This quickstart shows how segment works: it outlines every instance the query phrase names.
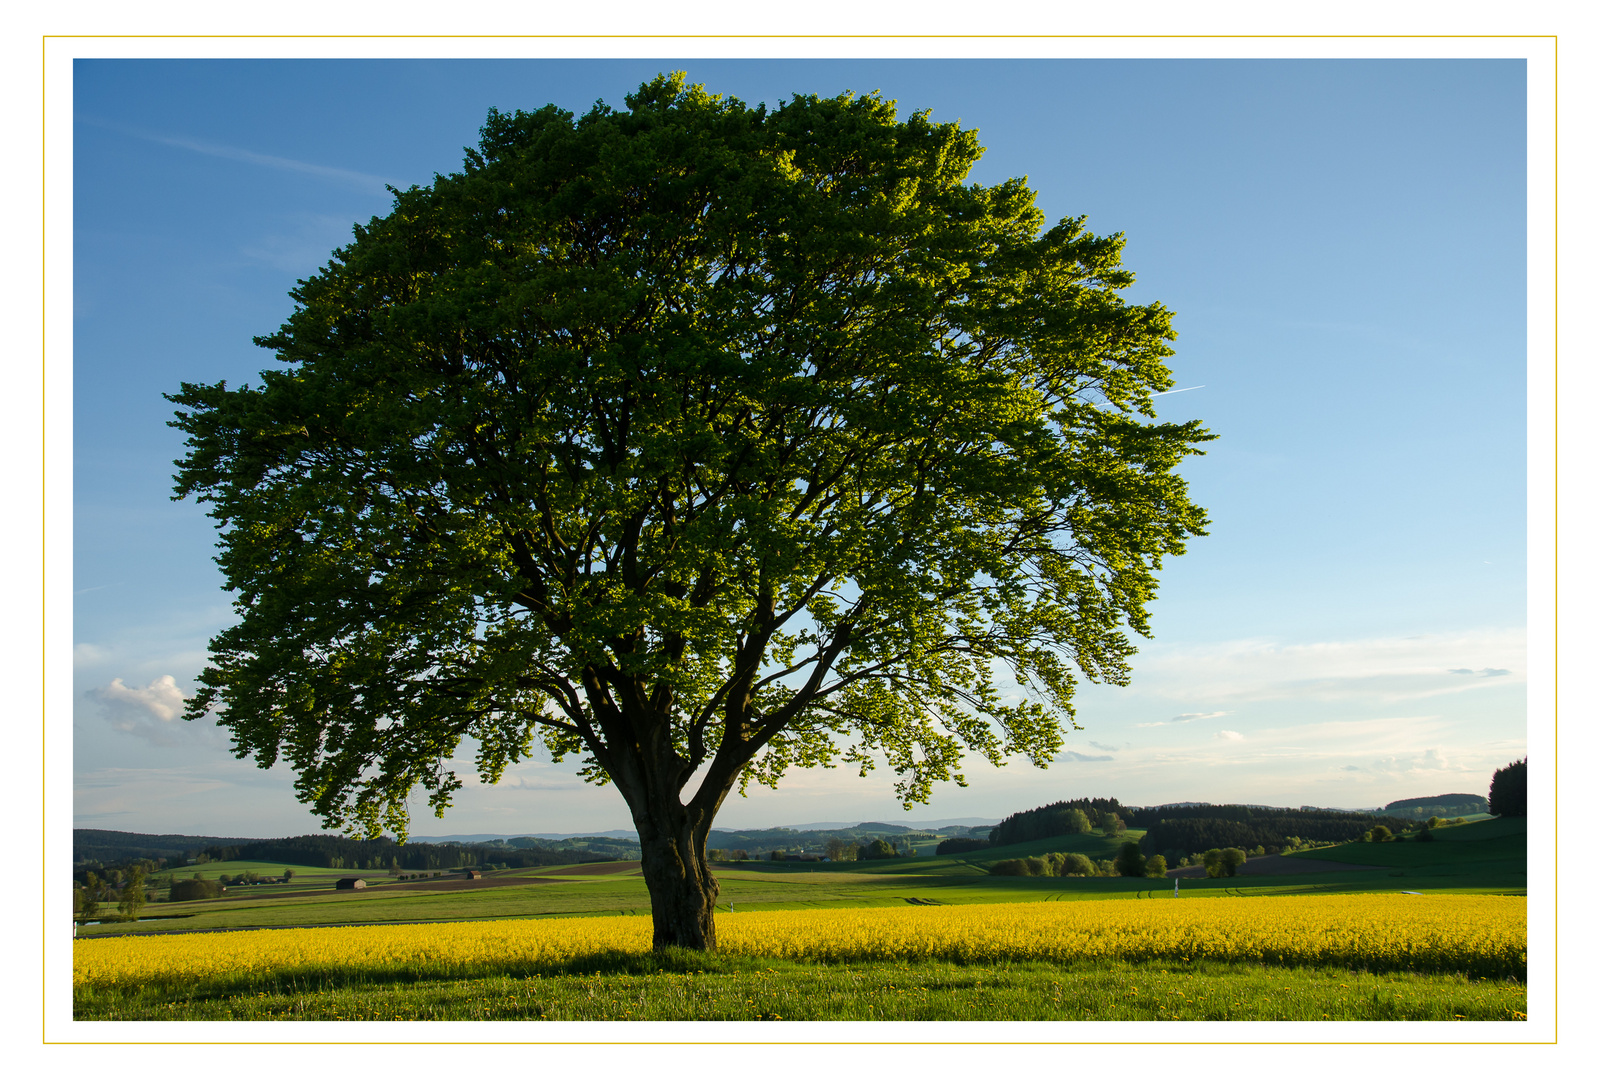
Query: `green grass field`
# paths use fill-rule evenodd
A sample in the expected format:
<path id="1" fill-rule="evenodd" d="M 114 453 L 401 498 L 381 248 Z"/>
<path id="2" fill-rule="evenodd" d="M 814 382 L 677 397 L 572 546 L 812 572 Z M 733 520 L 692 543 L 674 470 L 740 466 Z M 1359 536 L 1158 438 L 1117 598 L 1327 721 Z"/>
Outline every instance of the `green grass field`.
<path id="1" fill-rule="evenodd" d="M 1377 974 L 1330 968 L 1274 968 L 1237 964 L 963 965 L 937 962 L 838 966 L 678 954 L 597 959 L 587 970 L 560 970 L 521 976 L 406 981 L 346 979 L 263 980 L 246 988 L 197 986 L 182 994 L 155 989 L 78 995 L 74 1017 L 84 1020 L 658 1020 L 691 1021 L 920 1020 L 925 1021 L 1166 1020 L 1348 1021 L 1353 1020 L 1526 1020 L 1526 988 L 1519 982 L 1404 972 Z"/>
<path id="2" fill-rule="evenodd" d="M 79 994 L 74 1013 L 80 1019 L 650 1019 L 658 1020 L 963 1019 L 1455 1020 L 1526 1019 L 1526 992 L 1521 982 L 1439 974 L 1353 972 L 1337 968 L 1294 968 L 1206 963 L 1178 968 L 1149 964 L 1019 965 L 883 964 L 851 968 L 671 954 L 599 958 L 586 970 L 554 970 L 526 976 L 367 982 L 332 976 L 296 983 L 265 977 L 257 985 Z M 562 877 L 551 867 L 490 873 L 506 885 L 432 893 L 392 887 L 386 875 L 365 875 L 377 885 L 362 891 L 333 891 L 332 882 L 353 872 L 299 867 L 292 885 L 233 888 L 220 900 L 148 905 L 142 921 L 80 928 L 83 936 L 125 933 L 649 913 L 649 898 L 636 867 L 610 863 L 610 872 Z M 1130 902 L 1171 894 L 1171 882 L 1152 878 L 996 878 L 987 868 L 1004 859 L 1064 850 L 1110 858 L 1122 841 L 1092 835 L 1056 838 L 953 856 L 833 864 L 753 862 L 717 865 L 721 903 L 745 910 L 905 906 L 912 901 L 957 904 L 1126 898 Z M 1269 895 L 1303 893 L 1420 892 L 1526 894 L 1526 822 L 1492 819 L 1438 830 L 1432 843 L 1353 844 L 1295 854 L 1305 873 L 1181 881 L 1183 894 Z M 249 871 L 277 876 L 282 865 L 218 863 L 201 868 L 207 877 Z M 1348 870 L 1337 864 L 1366 864 L 1379 870 Z"/>
<path id="3" fill-rule="evenodd" d="M 79 928 L 82 935 L 301 926 L 649 913 L 649 898 L 639 871 L 617 863 L 615 872 L 562 878 L 551 866 L 488 873 L 487 879 L 516 883 L 461 891 L 427 892 L 395 886 L 386 874 L 363 874 L 373 886 L 361 891 L 335 891 L 332 883 L 357 871 L 298 868 L 290 885 L 233 887 L 220 900 L 147 904 L 139 923 L 107 923 Z M 953 856 L 838 863 L 756 862 L 717 864 L 721 903 L 747 910 L 906 905 L 913 899 L 955 904 L 1145 897 L 1171 893 L 1171 881 L 1133 878 L 1014 878 L 990 876 L 988 868 L 999 861 L 1054 851 L 1079 851 L 1095 859 L 1112 857 L 1123 841 L 1092 835 L 1057 837 Z M 1305 874 L 1183 879 L 1180 891 L 1195 894 L 1270 895 L 1305 892 L 1353 892 L 1411 890 L 1526 894 L 1526 823 L 1519 819 L 1491 819 L 1435 831 L 1435 842 L 1357 843 L 1291 855 L 1306 864 Z M 214 863 L 198 868 L 207 878 L 246 872 L 281 874 L 281 864 Z M 1329 868 L 1325 863 L 1372 864 L 1383 869 L 1358 871 Z M 1143 835 L 1130 829 L 1127 840 Z"/>
<path id="4" fill-rule="evenodd" d="M 1487 819 L 1432 830 L 1432 842 L 1418 842 L 1413 838 L 1383 843 L 1355 843 L 1297 853 L 1289 857 L 1312 863 L 1326 861 L 1373 864 L 1447 877 L 1453 873 L 1526 874 L 1526 818 Z"/>

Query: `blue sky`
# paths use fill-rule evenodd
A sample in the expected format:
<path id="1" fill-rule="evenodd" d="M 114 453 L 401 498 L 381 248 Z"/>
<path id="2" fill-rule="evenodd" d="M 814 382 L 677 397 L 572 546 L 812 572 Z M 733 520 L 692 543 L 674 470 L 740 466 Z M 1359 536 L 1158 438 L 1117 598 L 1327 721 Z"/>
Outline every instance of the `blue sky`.
<path id="1" fill-rule="evenodd" d="M 290 774 L 233 760 L 222 732 L 174 719 L 204 662 L 205 641 L 232 616 L 211 558 L 215 532 L 197 505 L 169 501 L 171 462 L 182 450 L 162 394 L 184 380 L 246 382 L 275 361 L 250 343 L 288 316 L 288 289 L 349 237 L 350 223 L 387 212 L 386 182 L 406 186 L 457 169 L 487 110 L 612 103 L 659 71 L 682 70 L 712 91 L 771 104 L 795 92 L 872 91 L 977 129 L 987 150 L 974 181 L 1027 175 L 1049 220 L 1086 213 L 1092 231 L 1125 233 L 1135 300 L 1159 300 L 1175 311 L 1177 393 L 1160 398 L 1164 419 L 1201 418 L 1220 438 L 1184 470 L 1214 526 L 1168 567 L 1130 688 L 1086 688 L 1068 751 L 1049 770 L 972 768 L 969 789 L 938 788 L 931 806 L 901 812 L 886 773 L 815 772 L 725 806 L 722 824 L 992 817 L 1073 795 L 1113 795 L 1129 803 L 1193 800 L 1360 806 L 1451 791 L 1486 792 L 1491 770 L 1527 752 L 1526 69 L 1520 60 L 1128 61 L 699 60 L 671 58 L 602 61 L 77 61 L 74 79 L 74 816 L 77 827 L 275 836 L 319 827 L 293 797 Z M 470 784 L 442 823 L 418 810 L 415 833 L 574 831 L 624 826 L 628 815 L 613 790 L 586 788 L 563 767 L 532 761 L 489 790 Z"/>

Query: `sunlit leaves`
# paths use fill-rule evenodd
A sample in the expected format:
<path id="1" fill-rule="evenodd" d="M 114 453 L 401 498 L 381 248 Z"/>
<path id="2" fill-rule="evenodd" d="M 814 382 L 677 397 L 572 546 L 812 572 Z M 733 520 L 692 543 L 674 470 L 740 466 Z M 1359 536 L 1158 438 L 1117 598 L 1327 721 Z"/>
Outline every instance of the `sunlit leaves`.
<path id="1" fill-rule="evenodd" d="M 293 764 L 304 796 L 330 824 L 404 831 L 408 792 L 420 785 L 439 809 L 458 787 L 453 756 L 470 741 L 481 777 L 493 781 L 537 744 L 620 786 L 639 817 L 689 794 L 700 828 L 740 778 L 774 783 L 791 767 L 888 764 L 908 805 L 959 776 L 962 754 L 1047 761 L 1060 749 L 1078 677 L 1126 682 L 1131 633 L 1145 633 L 1157 567 L 1206 524 L 1174 469 L 1208 437 L 1197 425 L 1154 423 L 1151 395 L 1169 387 L 1170 313 L 1123 301 L 1122 238 L 1093 236 L 1078 218 L 1046 230 L 1026 183 L 965 184 L 981 150 L 974 134 L 870 96 L 806 97 L 758 110 L 665 77 L 640 88 L 623 111 L 491 113 L 463 171 L 408 190 L 294 292 L 295 312 L 264 344 L 285 364 L 252 389 L 188 384 L 172 397 L 189 440 L 177 490 L 207 501 L 224 534 L 220 557 L 240 620 L 217 637 L 190 716 L 217 710 L 240 755 Z"/>

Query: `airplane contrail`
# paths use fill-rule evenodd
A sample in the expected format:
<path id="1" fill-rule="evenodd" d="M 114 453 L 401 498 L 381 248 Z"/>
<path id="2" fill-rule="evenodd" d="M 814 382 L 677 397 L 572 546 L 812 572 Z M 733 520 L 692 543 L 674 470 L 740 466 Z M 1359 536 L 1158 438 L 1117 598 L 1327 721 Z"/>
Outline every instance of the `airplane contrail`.
<path id="1" fill-rule="evenodd" d="M 304 173 L 373 193 L 382 193 L 389 186 L 399 186 L 397 182 L 361 172 L 259 153 L 240 148 L 187 137 L 160 134 L 87 116 L 74 116 L 77 122 L 118 132 L 124 135 L 209 156 L 239 161 L 275 169 Z"/>
<path id="2" fill-rule="evenodd" d="M 1185 392 L 1189 390 L 1204 388 L 1205 384 L 1198 385 L 1169 391 L 1159 392 L 1150 396 L 1165 396 L 1178 393 Z"/>

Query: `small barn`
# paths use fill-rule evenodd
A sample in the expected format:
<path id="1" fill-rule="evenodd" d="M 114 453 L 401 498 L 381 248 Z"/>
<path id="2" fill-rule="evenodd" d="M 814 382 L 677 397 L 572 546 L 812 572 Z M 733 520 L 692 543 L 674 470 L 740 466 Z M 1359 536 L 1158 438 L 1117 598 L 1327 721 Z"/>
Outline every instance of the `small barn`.
<path id="1" fill-rule="evenodd" d="M 355 878 L 351 877 L 338 879 L 335 886 L 337 890 L 359 889 L 363 889 L 367 888 L 367 882 L 362 878 Z"/>
<path id="2" fill-rule="evenodd" d="M 467 869 L 463 871 L 465 879 L 480 879 L 482 876 L 482 871 L 475 869 Z"/>

